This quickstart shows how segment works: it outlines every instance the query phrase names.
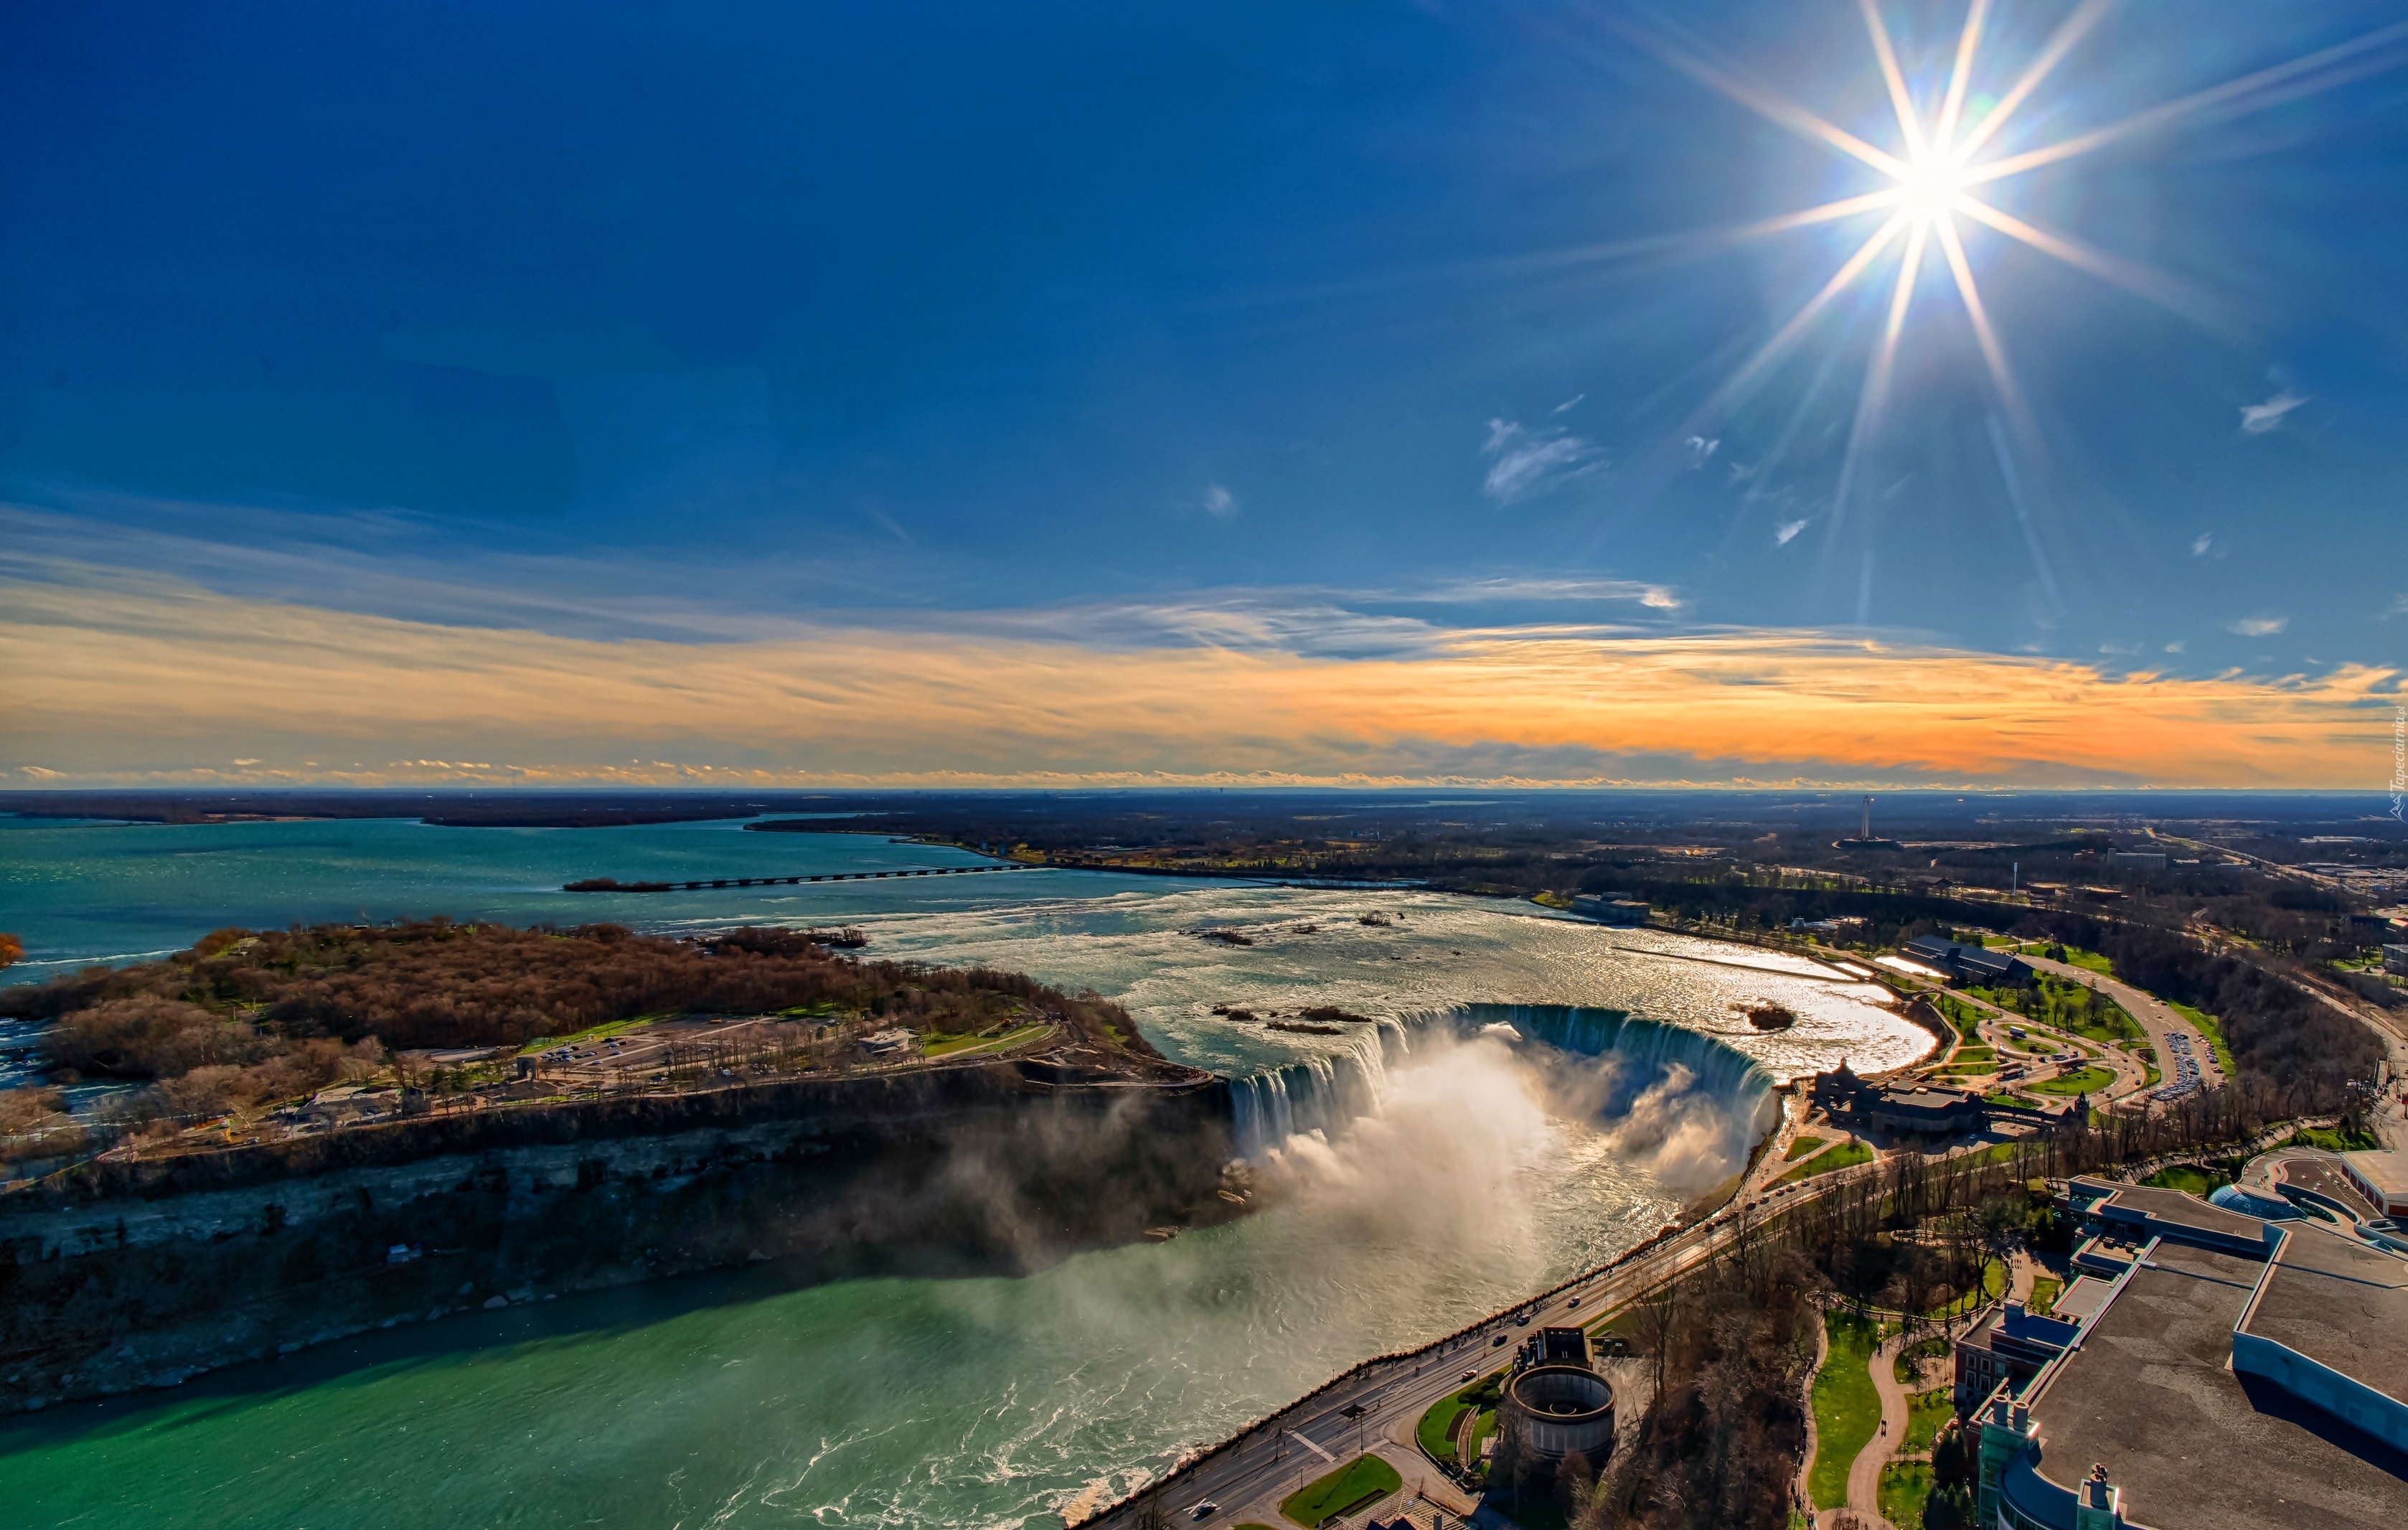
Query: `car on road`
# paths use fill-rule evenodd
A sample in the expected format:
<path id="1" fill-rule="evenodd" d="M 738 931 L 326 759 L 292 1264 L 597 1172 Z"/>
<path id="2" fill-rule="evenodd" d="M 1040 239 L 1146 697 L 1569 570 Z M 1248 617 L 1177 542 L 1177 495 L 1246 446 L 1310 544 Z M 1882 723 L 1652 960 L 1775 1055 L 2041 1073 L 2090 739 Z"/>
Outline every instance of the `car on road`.
<path id="1" fill-rule="evenodd" d="M 1579 1296 L 1572 1296 L 1566 1304 L 1567 1309 L 1576 1307 L 1580 1305 L 1581 1299 Z"/>
<path id="2" fill-rule="evenodd" d="M 1459 1382 L 1467 1384 L 1474 1380 L 1477 1375 L 1476 1370 L 1467 1369 L 1460 1374 Z"/>
<path id="3" fill-rule="evenodd" d="M 1500 1347 L 1506 1345 L 1510 1340 L 1510 1335 L 1504 1334 L 1498 1334 L 1492 1341 L 1492 1347 Z"/>
<path id="4" fill-rule="evenodd" d="M 1200 1521 L 1218 1511 L 1218 1504 L 1209 1498 L 1194 1505 L 1189 1511 L 1191 1520 Z"/>

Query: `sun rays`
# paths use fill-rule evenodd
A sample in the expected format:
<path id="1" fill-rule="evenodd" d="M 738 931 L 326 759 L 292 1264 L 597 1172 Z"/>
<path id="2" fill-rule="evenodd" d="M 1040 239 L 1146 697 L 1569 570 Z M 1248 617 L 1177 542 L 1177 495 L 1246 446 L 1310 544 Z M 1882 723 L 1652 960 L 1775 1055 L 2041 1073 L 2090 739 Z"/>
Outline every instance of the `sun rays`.
<path id="1" fill-rule="evenodd" d="M 1698 246 L 1726 245 L 1878 214 L 1881 220 L 1814 294 L 1701 402 L 1682 433 L 1708 431 L 1801 347 L 1824 313 L 1857 284 L 1891 278 L 1888 302 L 1868 362 L 1835 492 L 1833 518 L 1844 515 L 1864 453 L 1882 420 L 1926 267 L 1943 263 L 2001 411 L 2027 455 L 2044 456 L 2039 431 L 1993 310 L 1984 299 L 1968 232 L 1992 233 L 2193 320 L 2214 324 L 2225 317 L 2222 304 L 2199 285 L 2103 250 L 1998 205 L 1991 195 L 2014 178 L 2175 126 L 2263 110 L 2408 62 L 2407 22 L 2095 125 L 2024 143 L 2015 128 L 2059 68 L 2110 13 L 2114 0 L 2082 0 L 1990 102 L 1975 87 L 1984 76 L 1995 0 L 1970 0 L 1943 79 L 1913 78 L 1875 0 L 1856 0 L 1873 59 L 1892 111 L 1890 146 L 1843 128 L 1744 70 L 1655 32 L 1628 26 L 1624 30 L 1670 65 L 1742 106 L 1880 177 L 1877 188 L 1777 216 L 1681 238 Z"/>

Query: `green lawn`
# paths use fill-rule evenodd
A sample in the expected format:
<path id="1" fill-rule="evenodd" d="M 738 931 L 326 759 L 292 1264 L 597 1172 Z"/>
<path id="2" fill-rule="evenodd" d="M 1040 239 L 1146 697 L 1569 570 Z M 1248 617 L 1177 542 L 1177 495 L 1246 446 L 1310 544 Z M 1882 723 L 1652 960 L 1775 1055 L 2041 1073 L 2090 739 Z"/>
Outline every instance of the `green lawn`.
<path id="1" fill-rule="evenodd" d="M 1281 1502 L 1281 1514 L 1297 1525 L 1312 1527 L 1335 1515 L 1351 1513 L 1402 1487 L 1401 1478 L 1395 1468 L 1376 1455 L 1365 1454 L 1313 1481 Z"/>
<path id="2" fill-rule="evenodd" d="M 2195 1164 L 2176 1164 L 2161 1170 L 2148 1176 L 2143 1183 L 2147 1187 L 2175 1190 L 2203 1197 L 2221 1186 L 2230 1182 L 2229 1177 Z"/>
<path id="3" fill-rule="evenodd" d="M 1452 1437 L 1456 1421 L 1468 1406 L 1456 1395 L 1451 1394 L 1430 1407 L 1422 1417 L 1416 1430 L 1417 1442 L 1425 1452 L 1440 1462 L 1454 1462 L 1456 1455 Z"/>
<path id="4" fill-rule="evenodd" d="M 1792 1141 L 1784 1154 L 1784 1161 L 1792 1161 L 1804 1157 L 1824 1146 L 1826 1139 L 1817 1135 L 1802 1134 Z"/>
<path id="5" fill-rule="evenodd" d="M 1780 1176 L 1774 1183 L 1783 1184 L 1810 1178 L 1831 1171 L 1871 1161 L 1874 1155 L 1870 1147 L 1858 1141 L 1837 1144 Z"/>
<path id="6" fill-rule="evenodd" d="M 519 1055 L 532 1055 L 564 1046 L 580 1045 L 622 1033 L 670 1017 L 663 1013 L 608 1022 L 560 1037 L 545 1037 L 527 1043 L 519 1049 Z"/>
<path id="7" fill-rule="evenodd" d="M 2054 1277 L 2042 1276 L 2035 1278 L 2028 1306 L 2034 1314 L 2046 1315 L 2052 1312 L 2056 1301 L 2062 1292 L 2064 1283 Z"/>
<path id="8" fill-rule="evenodd" d="M 1967 991 L 2024 1017 L 2062 1031 L 2100 1041 L 2139 1039 L 2145 1033 L 2119 1005 L 2077 982 L 2041 973 L 2028 988 L 1973 988 Z"/>
<path id="9" fill-rule="evenodd" d="M 1934 1479 L 1929 1464 L 1921 1462 L 1897 1462 L 1885 1465 L 1878 1487 L 1878 1511 L 1898 1530 L 1922 1530 L 1925 1506 L 1931 1494 Z"/>
<path id="10" fill-rule="evenodd" d="M 1817 1440 L 1815 1459 L 1809 1477 L 1809 1493 L 1817 1509 L 1845 1506 L 1848 1472 L 1857 1454 L 1875 1436 L 1881 1418 L 1881 1404 L 1868 1367 L 1878 1332 L 1871 1321 L 1837 1311 L 1824 1314 L 1830 1345 L 1826 1362 L 1815 1376 L 1812 1396 Z"/>
<path id="11" fill-rule="evenodd" d="M 962 1034 L 930 1032 L 924 1035 L 923 1052 L 924 1057 L 934 1059 L 956 1053 L 988 1047 L 1000 1050 L 1018 1044 L 1047 1029 L 1047 1022 L 1039 1022 L 1018 1028 L 1000 1037 L 983 1037 L 975 1033 Z"/>
<path id="12" fill-rule="evenodd" d="M 1941 1387 L 1912 1395 L 1904 1440 L 1899 1449 L 1906 1453 L 1926 1453 L 1931 1449 L 1941 1428 L 1955 1413 L 1951 1387 Z"/>
<path id="13" fill-rule="evenodd" d="M 2098 1094 L 2114 1081 L 2115 1074 L 2110 1069 L 2086 1066 L 2072 1073 L 2022 1086 L 2031 1092 L 2070 1097 L 2079 1094 Z"/>
<path id="14" fill-rule="evenodd" d="M 2337 1128 L 2317 1128 L 2300 1131 L 2279 1146 L 2320 1148 L 2329 1151 L 2372 1150 L 2380 1147 L 2379 1141 L 2369 1133 L 2345 1133 Z"/>

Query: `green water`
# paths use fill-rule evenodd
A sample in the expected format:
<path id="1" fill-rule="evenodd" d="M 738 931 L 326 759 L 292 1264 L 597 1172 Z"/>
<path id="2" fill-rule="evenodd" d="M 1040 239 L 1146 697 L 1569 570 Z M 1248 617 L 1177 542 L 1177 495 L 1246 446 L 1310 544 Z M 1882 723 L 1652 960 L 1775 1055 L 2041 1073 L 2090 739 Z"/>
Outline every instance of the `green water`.
<path id="1" fill-rule="evenodd" d="M 760 1274 L 684 1280 L 395 1330 L 154 1392 L 0 1422 L 0 1525 L 399 1526 L 1053 1525 L 1066 1505 L 1120 1493 L 1369 1354 L 1423 1342 L 1641 1240 L 1736 1148 L 1721 1104 L 1675 1076 L 1651 1080 L 1626 1120 L 1562 1119 L 1568 1071 L 1593 1066 L 1497 1037 L 1431 1037 L 1385 1063 L 1377 1109 L 1347 1125 L 1266 1152 L 1260 1172 L 1285 1198 L 1271 1211 L 1168 1243 L 1092 1252 L 1025 1277 L 856 1279 L 781 1291 Z M 36 960 L 61 963 L 179 945 L 215 925 L 427 912 L 526 919 L 610 917 L 673 929 L 763 918 L 863 923 L 880 954 L 1003 964 L 1122 997 L 1167 1053 L 1235 1073 L 1362 1046 L 1361 1038 L 1287 1037 L 1211 1015 L 1212 1003 L 1326 1003 L 1396 1017 L 1477 1001 L 1604 1004 L 1714 1033 L 1784 1075 L 1849 1057 L 1872 1067 L 1916 1054 L 1921 1035 L 1852 989 L 1791 975 L 1777 958 L 1745 969 L 1683 959 L 1731 952 L 1672 937 L 1574 924 L 1484 901 L 1049 873 L 803 888 L 589 901 L 550 890 L 573 874 L 738 875 L 938 862 L 940 853 L 858 835 L 796 841 L 714 826 L 516 832 L 322 822 L 196 828 L 0 828 L 0 928 L 23 931 Z M 1795 1030 L 1761 1037 L 1730 1006 L 1762 995 L 1799 1012 Z M 1256 946 L 1232 949 L 1186 932 L 1221 924 L 1252 929 Z M 1375 905 L 1403 921 L 1389 930 L 1358 926 L 1352 915 Z"/>

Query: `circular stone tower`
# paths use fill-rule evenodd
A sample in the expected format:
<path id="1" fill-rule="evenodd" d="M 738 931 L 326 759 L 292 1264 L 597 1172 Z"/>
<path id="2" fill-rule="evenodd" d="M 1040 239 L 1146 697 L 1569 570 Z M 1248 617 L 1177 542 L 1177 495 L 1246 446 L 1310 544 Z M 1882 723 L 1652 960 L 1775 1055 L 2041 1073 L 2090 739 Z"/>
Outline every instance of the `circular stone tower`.
<path id="1" fill-rule="evenodd" d="M 1527 1446 L 1545 1469 L 1552 1470 L 1568 1454 L 1577 1451 L 1594 1466 L 1601 1465 L 1614 1439 L 1613 1393 L 1606 1378 L 1584 1367 L 1566 1364 L 1543 1364 L 1526 1369 L 1513 1378 L 1505 1391 L 1505 1403 L 1520 1418 Z"/>

